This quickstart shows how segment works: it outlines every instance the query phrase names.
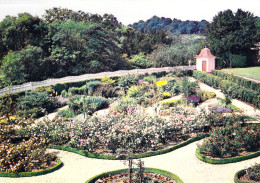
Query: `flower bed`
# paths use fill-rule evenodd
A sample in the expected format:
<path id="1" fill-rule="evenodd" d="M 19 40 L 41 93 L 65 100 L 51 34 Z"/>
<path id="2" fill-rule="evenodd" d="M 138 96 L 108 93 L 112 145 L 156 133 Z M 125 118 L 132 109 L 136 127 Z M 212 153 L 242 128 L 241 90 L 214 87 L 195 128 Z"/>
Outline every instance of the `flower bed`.
<path id="1" fill-rule="evenodd" d="M 176 175 L 170 172 L 164 170 L 152 168 L 145 168 L 145 171 L 148 177 L 149 175 L 157 179 L 161 180 L 159 181 L 168 180 L 164 182 L 172 182 L 169 180 L 173 180 L 177 183 L 183 183 L 183 181 Z M 85 183 L 93 183 L 99 180 L 100 178 L 101 182 L 103 178 L 110 177 L 107 179 L 110 179 L 117 178 L 117 177 L 122 175 L 122 177 L 126 175 L 125 174 L 127 171 L 127 169 L 120 169 L 122 170 L 117 170 L 103 173 L 96 176 L 86 181 Z M 134 171 L 137 171 L 137 169 L 134 169 Z"/>
<path id="2" fill-rule="evenodd" d="M 0 177 L 28 177 L 42 175 L 53 172 L 57 170 L 63 166 L 63 164 L 61 160 L 57 158 L 55 159 L 56 165 L 54 165 L 54 166 L 44 170 L 35 171 L 31 172 L 22 172 L 14 173 L 4 172 L 0 172 Z"/>
<path id="3" fill-rule="evenodd" d="M 46 141 L 43 139 L 36 138 L 32 138 L 27 141 L 24 141 L 18 144 L 12 144 L 8 142 L 4 141 L 0 144 L 0 176 L 16 177 L 23 176 L 32 176 L 45 174 L 53 171 L 59 168 L 62 164 L 60 160 L 56 158 L 53 154 L 46 153 Z"/>
<path id="4" fill-rule="evenodd" d="M 259 182 L 260 180 L 260 165 L 258 164 L 254 165 L 256 166 L 250 167 L 248 169 L 244 169 L 237 172 L 234 177 L 234 182 L 237 183 L 250 183 Z"/>

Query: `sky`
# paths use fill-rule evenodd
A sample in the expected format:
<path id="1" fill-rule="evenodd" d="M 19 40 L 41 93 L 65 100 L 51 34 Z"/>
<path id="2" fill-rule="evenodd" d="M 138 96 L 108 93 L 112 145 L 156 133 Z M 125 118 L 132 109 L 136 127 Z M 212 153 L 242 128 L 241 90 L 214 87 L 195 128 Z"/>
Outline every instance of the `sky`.
<path id="1" fill-rule="evenodd" d="M 67 8 L 75 11 L 82 10 L 82 11 L 94 14 L 96 13 L 102 15 L 106 13 L 115 15 L 120 23 L 121 22 L 125 25 L 131 24 L 140 20 L 146 20 L 155 15 L 161 17 L 171 18 L 171 19 L 175 18 L 183 20 L 200 20 L 204 19 L 208 21 L 212 21 L 213 17 L 219 12 L 230 8 L 234 13 L 239 8 L 245 11 L 250 11 L 256 16 L 260 16 L 260 0 L 0 0 L 0 21 L 4 19 L 6 15 L 16 16 L 20 13 L 27 12 L 35 16 L 42 17 L 46 10 L 54 7 Z"/>

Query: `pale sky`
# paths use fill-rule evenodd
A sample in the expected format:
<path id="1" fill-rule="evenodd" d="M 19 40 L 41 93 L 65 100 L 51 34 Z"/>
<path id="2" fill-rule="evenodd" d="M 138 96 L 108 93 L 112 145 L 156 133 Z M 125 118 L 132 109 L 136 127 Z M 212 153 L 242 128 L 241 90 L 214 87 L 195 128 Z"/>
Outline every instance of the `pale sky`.
<path id="1" fill-rule="evenodd" d="M 235 11 L 239 8 L 245 11 L 250 11 L 256 16 L 260 16 L 260 0 L 0 0 L 0 21 L 4 19 L 6 15 L 17 16 L 18 13 L 27 12 L 35 16 L 41 17 L 44 14 L 45 10 L 55 7 L 67 8 L 76 11 L 80 10 L 94 14 L 97 13 L 101 15 L 106 13 L 115 15 L 119 21 L 126 25 L 142 20 L 146 20 L 155 15 L 161 17 L 163 16 L 171 19 L 175 18 L 183 20 L 200 20 L 204 19 L 210 21 L 220 11 L 228 9 Z"/>

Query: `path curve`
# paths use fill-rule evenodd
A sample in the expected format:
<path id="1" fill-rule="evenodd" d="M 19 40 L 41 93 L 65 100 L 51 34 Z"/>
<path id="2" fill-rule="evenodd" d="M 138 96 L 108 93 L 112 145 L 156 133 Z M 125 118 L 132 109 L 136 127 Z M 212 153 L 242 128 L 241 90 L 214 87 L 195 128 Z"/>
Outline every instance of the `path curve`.
<path id="1" fill-rule="evenodd" d="M 186 183 L 234 183 L 233 179 L 236 172 L 253 165 L 257 162 L 260 163 L 260 157 L 240 162 L 222 165 L 214 165 L 202 162 L 196 158 L 195 153 L 197 141 L 186 146 L 166 154 L 145 158 L 141 159 L 144 161 L 146 167 L 159 168 L 176 174 Z M 41 183 L 84 183 L 88 179 L 103 172 L 125 168 L 128 168 L 124 164 L 122 160 L 105 160 L 88 158 L 74 153 L 52 149 L 49 151 L 55 152 L 59 158 L 64 162 L 64 166 L 55 172 L 40 176 L 33 177 L 13 178 L 6 178 L 0 177 L 0 183 L 26 183 L 30 182 Z"/>

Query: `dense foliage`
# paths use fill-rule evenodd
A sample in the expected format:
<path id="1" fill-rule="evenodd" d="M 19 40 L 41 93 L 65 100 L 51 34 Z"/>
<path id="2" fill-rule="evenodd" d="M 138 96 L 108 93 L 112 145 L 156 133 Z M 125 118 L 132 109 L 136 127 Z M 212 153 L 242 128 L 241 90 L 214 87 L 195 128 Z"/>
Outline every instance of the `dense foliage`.
<path id="1" fill-rule="evenodd" d="M 232 81 L 232 78 L 227 78 L 228 80 L 223 79 L 220 77 L 207 73 L 199 71 L 193 71 L 193 76 L 197 79 L 207 84 L 216 88 L 220 88 L 224 93 L 228 95 L 232 98 L 237 98 L 242 100 L 243 101 L 250 103 L 259 108 L 260 106 L 260 96 L 259 92 L 243 86 L 239 84 L 234 83 L 234 81 Z"/>
<path id="2" fill-rule="evenodd" d="M 201 22 L 195 21 L 188 21 L 190 20 L 182 21 L 177 19 L 173 19 L 162 17 L 160 18 L 156 16 L 154 16 L 146 21 L 141 20 L 138 22 L 132 24 L 131 27 L 145 33 L 157 32 L 161 30 L 164 30 L 170 32 L 174 34 L 205 34 L 205 30 L 206 26 L 209 22 L 205 20 L 199 21 Z"/>
<path id="3" fill-rule="evenodd" d="M 36 170 L 45 169 L 50 165 L 50 162 L 55 160 L 55 156 L 52 154 L 47 154 L 46 151 L 46 140 L 38 138 L 31 138 L 30 140 L 26 141 L 23 142 L 17 145 L 14 145 L 8 142 L 2 142 L 0 145 L 0 172 L 10 172 L 8 173 L 17 172 L 31 172 Z"/>
<path id="4" fill-rule="evenodd" d="M 137 61 L 133 55 L 137 55 L 142 52 L 145 56 L 152 52 L 157 44 L 164 44 L 169 45 L 172 40 L 163 32 L 151 34 L 145 34 L 123 25 L 119 23 L 113 15 L 106 14 L 102 16 L 94 14 L 90 14 L 82 12 L 76 12 L 67 9 L 53 8 L 46 11 L 42 18 L 35 17 L 27 13 L 20 14 L 16 17 L 7 16 L 0 24 L 0 46 L 1 50 L 0 59 L 0 87 L 8 86 L 14 84 L 19 84 L 24 82 L 41 80 L 52 77 L 61 77 L 69 75 L 77 75 L 81 74 L 132 68 L 135 67 L 146 67 L 147 65 L 141 61 Z M 132 62 L 128 61 L 130 57 L 134 60 Z"/>
<path id="5" fill-rule="evenodd" d="M 232 156 L 230 157 L 236 156 L 244 150 L 249 151 L 255 151 L 259 149 L 259 142 L 260 138 L 259 127 L 255 126 L 253 129 L 253 127 L 249 128 L 245 127 L 242 128 L 240 124 L 238 123 L 230 123 L 223 127 L 219 127 L 212 130 L 209 138 L 205 140 L 201 146 L 198 147 L 200 147 L 200 151 L 204 153 L 213 157 L 227 157 Z"/>
<path id="6" fill-rule="evenodd" d="M 207 37 L 208 45 L 211 50 L 213 54 L 217 56 L 217 65 L 219 68 L 228 67 L 241 67 L 246 66 L 251 64 L 253 59 L 252 59 L 251 55 L 256 55 L 256 52 L 253 52 L 250 48 L 254 47 L 254 45 L 259 41 L 256 37 L 257 32 L 255 19 L 252 13 L 238 9 L 235 13 L 230 10 L 221 11 L 213 18 L 213 22 L 208 25 L 207 32 Z"/>

